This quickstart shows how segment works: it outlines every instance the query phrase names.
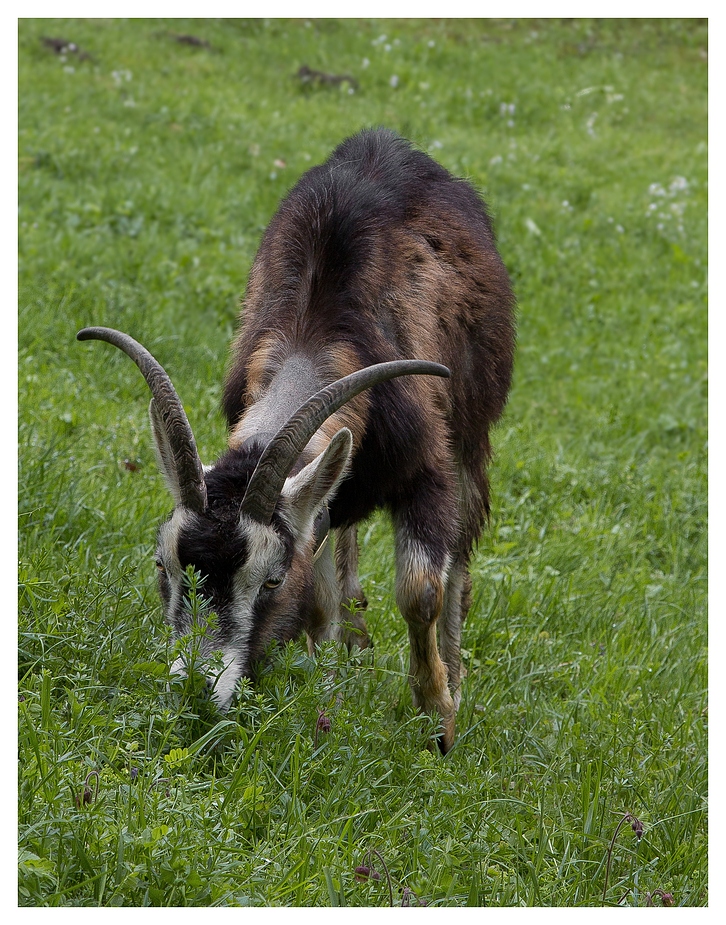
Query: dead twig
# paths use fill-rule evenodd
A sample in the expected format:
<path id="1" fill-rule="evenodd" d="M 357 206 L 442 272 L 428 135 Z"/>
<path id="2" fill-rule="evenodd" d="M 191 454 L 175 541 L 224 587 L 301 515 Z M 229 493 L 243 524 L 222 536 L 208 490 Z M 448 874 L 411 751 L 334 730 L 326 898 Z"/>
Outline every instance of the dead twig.
<path id="1" fill-rule="evenodd" d="M 76 43 L 61 38 L 53 37 L 41 37 L 41 41 L 45 47 L 50 49 L 59 55 L 67 55 L 72 54 L 77 55 L 79 61 L 88 60 L 93 60 L 90 54 L 81 49 Z"/>
<path id="2" fill-rule="evenodd" d="M 326 73 L 312 69 L 306 65 L 302 65 L 297 72 L 297 76 L 303 84 L 316 84 L 320 86 L 327 85 L 339 85 L 344 82 L 348 82 L 351 89 L 357 90 L 359 86 L 357 80 L 350 75 L 344 74 L 339 75 Z"/>

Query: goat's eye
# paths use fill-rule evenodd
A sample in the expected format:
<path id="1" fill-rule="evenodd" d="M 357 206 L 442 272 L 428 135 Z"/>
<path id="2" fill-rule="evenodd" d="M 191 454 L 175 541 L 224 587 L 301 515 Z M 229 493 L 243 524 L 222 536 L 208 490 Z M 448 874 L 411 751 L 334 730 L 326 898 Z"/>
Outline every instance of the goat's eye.
<path id="1" fill-rule="evenodd" d="M 271 590 L 277 588 L 281 585 L 283 578 L 268 578 L 264 583 L 264 587 Z"/>
<path id="2" fill-rule="evenodd" d="M 166 570 L 163 563 L 158 557 L 155 561 L 156 567 L 160 574 L 166 574 Z"/>

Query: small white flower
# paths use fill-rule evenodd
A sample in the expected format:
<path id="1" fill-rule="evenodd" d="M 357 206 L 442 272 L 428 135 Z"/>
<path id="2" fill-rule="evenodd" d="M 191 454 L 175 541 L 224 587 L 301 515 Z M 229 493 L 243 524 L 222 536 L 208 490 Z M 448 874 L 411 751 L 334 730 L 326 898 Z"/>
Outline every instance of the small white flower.
<path id="1" fill-rule="evenodd" d="M 363 57 L 361 65 L 364 69 L 370 66 L 370 60 L 366 57 Z"/>
<path id="2" fill-rule="evenodd" d="M 124 81 L 129 83 L 132 79 L 132 74 L 129 70 L 125 69 L 117 70 L 111 72 L 111 76 L 116 86 L 120 86 Z"/>
<path id="3" fill-rule="evenodd" d="M 501 164 L 503 159 L 501 155 L 495 155 L 490 159 L 489 164 L 490 166 L 494 166 L 498 164 Z"/>
<path id="4" fill-rule="evenodd" d="M 399 84 L 399 77 L 395 74 L 390 77 L 389 83 L 392 88 L 396 88 Z"/>

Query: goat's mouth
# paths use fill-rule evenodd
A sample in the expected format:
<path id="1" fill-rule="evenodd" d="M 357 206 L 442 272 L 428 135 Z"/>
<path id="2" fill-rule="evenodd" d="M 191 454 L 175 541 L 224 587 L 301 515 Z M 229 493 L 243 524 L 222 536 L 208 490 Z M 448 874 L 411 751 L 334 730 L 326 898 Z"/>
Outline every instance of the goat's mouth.
<path id="1" fill-rule="evenodd" d="M 244 664 L 237 653 L 223 653 L 221 662 L 213 666 L 206 664 L 201 660 L 194 660 L 193 666 L 188 658 L 183 655 L 178 657 L 170 667 L 170 674 L 175 675 L 180 679 L 189 677 L 190 671 L 201 675 L 204 679 L 209 697 L 221 712 L 226 712 L 229 708 L 236 692 L 237 683 L 244 675 Z"/>

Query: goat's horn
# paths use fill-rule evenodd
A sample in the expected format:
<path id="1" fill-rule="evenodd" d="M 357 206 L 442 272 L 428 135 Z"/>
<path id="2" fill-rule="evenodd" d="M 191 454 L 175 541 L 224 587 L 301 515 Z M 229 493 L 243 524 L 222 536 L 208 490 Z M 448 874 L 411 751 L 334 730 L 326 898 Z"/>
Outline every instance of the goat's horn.
<path id="1" fill-rule="evenodd" d="M 396 377 L 413 374 L 435 375 L 447 378 L 451 375 L 448 368 L 440 364 L 419 360 L 397 360 L 367 367 L 332 383 L 309 398 L 279 430 L 265 449 L 253 473 L 242 503 L 242 511 L 255 521 L 268 525 L 285 482 L 300 454 L 321 425 L 344 404 L 366 389 Z"/>
<path id="2" fill-rule="evenodd" d="M 137 365 L 151 390 L 157 411 L 163 423 L 173 458 L 182 504 L 190 509 L 201 512 L 207 507 L 207 497 L 202 466 L 192 431 L 178 395 L 167 373 L 149 351 L 131 337 L 121 332 L 103 327 L 88 327 L 78 332 L 77 339 L 81 341 L 94 339 L 108 342 L 126 353 Z"/>

